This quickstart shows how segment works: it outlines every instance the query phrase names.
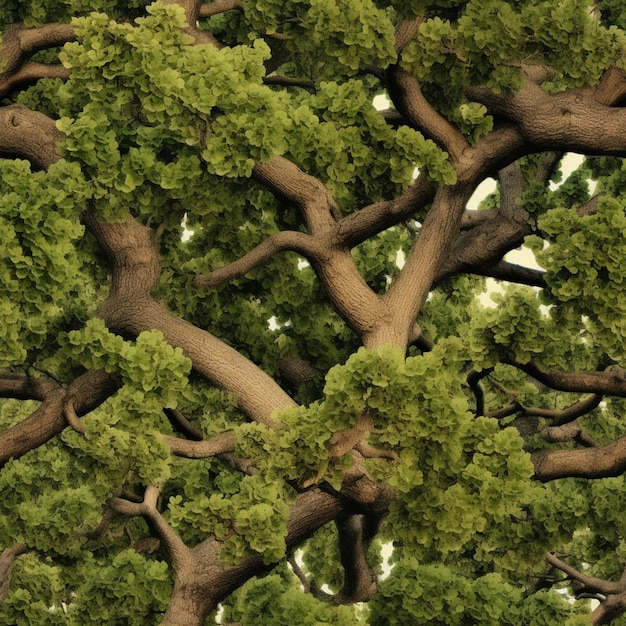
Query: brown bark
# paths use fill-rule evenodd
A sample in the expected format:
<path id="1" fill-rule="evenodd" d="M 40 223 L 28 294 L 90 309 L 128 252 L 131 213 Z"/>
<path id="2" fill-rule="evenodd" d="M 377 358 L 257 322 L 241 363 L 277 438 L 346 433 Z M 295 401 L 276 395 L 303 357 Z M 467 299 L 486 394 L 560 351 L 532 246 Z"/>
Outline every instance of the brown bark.
<path id="1" fill-rule="evenodd" d="M 40 27 L 28 29 L 21 24 L 13 24 L 6 27 L 2 35 L 0 50 L 0 98 L 7 95 L 16 88 L 35 81 L 41 78 L 61 78 L 65 79 L 69 76 L 69 72 L 61 66 L 31 62 L 27 60 L 36 52 L 43 49 L 58 46 L 75 39 L 74 28 L 68 24 L 48 24 Z"/>
<path id="2" fill-rule="evenodd" d="M 600 447 L 593 447 L 582 449 L 571 449 L 543 451 L 534 453 L 530 456 L 534 466 L 534 478 L 542 482 L 546 482 L 565 477 L 598 478 L 617 476 L 626 471 L 626 437 L 622 437 L 611 443 Z"/>
<path id="3" fill-rule="evenodd" d="M 12 458 L 17 458 L 48 441 L 61 432 L 68 426 L 65 410 L 66 402 L 71 399 L 77 416 L 85 415 L 101 404 L 119 388 L 120 382 L 116 377 L 102 371 L 92 370 L 80 376 L 68 385 L 67 389 L 49 381 L 39 381 L 27 384 L 33 386 L 34 390 L 31 397 L 41 401 L 41 405 L 27 418 L 0 434 L 0 467 Z M 18 397 L 24 397 L 26 389 L 22 388 L 14 392 Z"/>
<path id="4" fill-rule="evenodd" d="M 571 579 L 583 585 L 583 592 L 588 593 L 600 594 L 606 596 L 592 613 L 591 622 L 593 626 L 599 626 L 610 623 L 614 619 L 626 612 L 626 568 L 618 582 L 613 582 L 593 577 L 580 572 L 549 552 L 545 558 L 551 565 L 565 573 Z"/>
<path id="5" fill-rule="evenodd" d="M 0 607 L 6 598 L 10 588 L 11 574 L 16 558 L 26 552 L 28 548 L 25 544 L 17 544 L 13 546 L 5 548 L 0 554 Z"/>

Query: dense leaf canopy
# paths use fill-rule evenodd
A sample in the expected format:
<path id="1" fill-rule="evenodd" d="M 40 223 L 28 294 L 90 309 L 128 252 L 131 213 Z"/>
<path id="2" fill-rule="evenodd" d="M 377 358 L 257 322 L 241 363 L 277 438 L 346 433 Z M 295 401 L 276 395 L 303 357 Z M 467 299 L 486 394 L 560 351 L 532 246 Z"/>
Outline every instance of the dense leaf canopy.
<path id="1" fill-rule="evenodd" d="M 0 584 L 0 625 L 59 626 L 354 625 L 540 625 L 626 624 L 626 165 L 626 11 L 623 0 L 158 0 L 4 0 L 0 6 Z"/>

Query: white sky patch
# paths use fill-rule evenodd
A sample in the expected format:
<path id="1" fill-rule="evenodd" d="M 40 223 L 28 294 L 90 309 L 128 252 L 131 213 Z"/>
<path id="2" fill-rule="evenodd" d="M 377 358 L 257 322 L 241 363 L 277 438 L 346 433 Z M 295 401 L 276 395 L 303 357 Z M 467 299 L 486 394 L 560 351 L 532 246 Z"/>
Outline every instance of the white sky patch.
<path id="1" fill-rule="evenodd" d="M 391 105 L 391 102 L 385 94 L 381 94 L 374 97 L 373 102 L 374 107 L 379 111 L 389 109 Z"/>
<path id="2" fill-rule="evenodd" d="M 268 321 L 268 326 L 270 330 L 277 330 L 281 328 L 282 327 L 278 324 L 276 316 L 272 316 Z"/>
<path id="3" fill-rule="evenodd" d="M 492 178 L 487 178 L 479 184 L 475 191 L 471 197 L 467 204 L 467 209 L 477 209 L 479 204 L 485 197 L 491 193 L 496 190 L 496 181 Z"/>
<path id="4" fill-rule="evenodd" d="M 188 229 L 186 225 L 187 223 L 187 215 L 186 212 L 181 223 L 182 229 L 183 227 L 183 232 L 181 237 L 182 241 L 187 241 L 193 236 L 194 232 L 193 230 Z"/>

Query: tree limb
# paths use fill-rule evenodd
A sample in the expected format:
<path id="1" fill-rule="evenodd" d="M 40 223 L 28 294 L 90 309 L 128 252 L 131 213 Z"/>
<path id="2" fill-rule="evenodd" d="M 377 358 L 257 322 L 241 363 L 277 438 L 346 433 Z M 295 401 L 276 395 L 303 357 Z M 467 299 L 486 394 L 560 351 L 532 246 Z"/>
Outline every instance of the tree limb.
<path id="1" fill-rule="evenodd" d="M 204 3 L 199 6 L 198 17 L 205 18 L 232 10 L 242 10 L 243 6 L 241 0 L 213 0 L 212 2 Z"/>
<path id="2" fill-rule="evenodd" d="M 413 75 L 402 69 L 398 64 L 388 69 L 388 89 L 389 95 L 396 108 L 408 121 L 411 126 L 433 140 L 443 149 L 448 152 L 453 162 L 458 161 L 464 150 L 469 147 L 469 143 L 460 131 L 437 112 L 422 94 L 418 81 Z"/>
<path id="3" fill-rule="evenodd" d="M 541 383 L 549 387 L 560 391 L 588 393 L 626 397 L 626 370 L 616 365 L 609 366 L 605 371 L 579 372 L 568 372 L 557 370 L 544 371 L 533 363 L 523 364 L 510 361 L 510 364 L 527 373 Z"/>
<path id="4" fill-rule="evenodd" d="M 26 419 L 0 434 L 0 467 L 12 458 L 17 458 L 48 441 L 61 432 L 68 424 L 66 409 L 67 404 L 70 399 L 76 416 L 81 416 L 93 410 L 119 389 L 121 383 L 117 377 L 100 370 L 90 370 L 70 383 L 66 390 L 58 386 L 49 386 L 41 401 L 41 405 Z"/>
<path id="5" fill-rule="evenodd" d="M 589 576 L 580 572 L 563 561 L 551 553 L 547 553 L 546 558 L 549 564 L 564 572 L 568 577 L 581 583 L 588 589 L 594 591 L 607 595 L 617 593 L 624 591 L 626 587 L 622 584 L 609 581 Z"/>
<path id="6" fill-rule="evenodd" d="M 70 24 L 53 23 L 34 28 L 26 28 L 21 24 L 14 24 L 7 26 L 2 34 L 0 53 L 0 97 L 4 97 L 14 88 L 26 82 L 30 82 L 39 78 L 48 77 L 67 78 L 69 72 L 60 66 L 50 66 L 38 63 L 28 63 L 27 59 L 39 50 L 59 46 L 76 38 L 74 28 Z"/>
<path id="7" fill-rule="evenodd" d="M 333 599 L 334 604 L 349 604 L 369 600 L 377 590 L 376 577 L 367 561 L 367 552 L 372 540 L 376 534 L 380 523 L 380 516 L 346 513 L 337 517 L 335 521 L 339 535 L 339 548 L 342 565 L 344 569 L 344 581 L 342 589 Z"/>
<path id="8" fill-rule="evenodd" d="M 0 555 L 0 606 L 2 605 L 9 593 L 12 569 L 17 557 L 26 552 L 28 548 L 25 544 L 17 544 L 13 546 L 5 548 Z"/>
<path id="9" fill-rule="evenodd" d="M 33 111 L 22 105 L 11 105 L 0 108 L 0 153 L 16 154 L 26 158 L 39 167 L 45 169 L 60 159 L 59 145 L 65 136 L 56 127 L 55 121 L 42 113 Z"/>
<path id="10" fill-rule="evenodd" d="M 281 231 L 269 237 L 242 257 L 226 265 L 207 274 L 197 275 L 194 279 L 194 284 L 199 287 L 207 289 L 214 288 L 229 281 L 242 276 L 271 259 L 279 252 L 290 250 L 298 253 L 310 260 L 320 258 L 324 252 L 321 246 L 317 245 L 315 239 L 304 233 L 293 231 Z"/>
<path id="11" fill-rule="evenodd" d="M 626 472 L 626 437 L 621 437 L 615 441 L 603 446 L 581 449 L 545 450 L 531 454 L 531 460 L 534 466 L 534 479 L 545 482 L 568 477 L 576 477 L 592 479 L 618 476 Z"/>
<path id="12" fill-rule="evenodd" d="M 173 455 L 194 459 L 209 458 L 234 451 L 237 438 L 235 432 L 228 431 L 206 440 L 200 441 L 191 441 L 169 436 L 164 436 L 164 439 Z"/>
<path id="13" fill-rule="evenodd" d="M 157 506 L 159 491 L 156 487 L 148 487 L 145 492 L 143 502 L 139 503 L 132 502 L 123 498 L 112 498 L 109 502 L 109 507 L 117 513 L 131 517 L 142 516 L 146 521 L 152 530 L 160 539 L 168 554 L 168 559 L 173 568 L 177 572 L 183 568 L 191 558 L 191 551 L 174 530 L 164 519 L 159 512 Z"/>

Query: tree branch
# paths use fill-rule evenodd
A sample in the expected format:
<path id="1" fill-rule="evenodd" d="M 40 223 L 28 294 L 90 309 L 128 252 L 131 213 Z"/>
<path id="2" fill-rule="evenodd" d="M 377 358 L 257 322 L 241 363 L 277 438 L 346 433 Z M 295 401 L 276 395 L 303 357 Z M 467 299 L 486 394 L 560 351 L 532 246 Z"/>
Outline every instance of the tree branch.
<path id="1" fill-rule="evenodd" d="M 228 431 L 206 440 L 200 441 L 193 441 L 185 440 L 170 436 L 164 436 L 164 439 L 173 455 L 194 459 L 209 458 L 234 451 L 237 438 L 235 432 Z"/>
<path id="2" fill-rule="evenodd" d="M 485 104 L 490 111 L 514 121 L 535 150 L 559 151 L 622 156 L 626 155 L 626 138 L 620 130 L 626 123 L 626 110 L 614 107 L 626 94 L 626 76 L 622 70 L 609 70 L 596 86 L 579 89 L 573 89 L 553 94 L 548 93 L 530 79 L 523 87 L 513 94 L 504 96 L 496 94 L 483 87 L 467 89 L 468 94 L 471 99 Z"/>
<path id="3" fill-rule="evenodd" d="M 121 383 L 117 377 L 98 370 L 90 370 L 70 383 L 66 390 L 57 385 L 49 384 L 41 400 L 41 405 L 26 419 L 0 434 L 0 467 L 12 458 L 17 458 L 48 441 L 61 432 L 68 424 L 66 410 L 68 401 L 71 401 L 75 415 L 81 416 L 93 410 L 119 389 Z"/>
<path id="4" fill-rule="evenodd" d="M 517 404 L 524 415 L 543 417 L 551 420 L 553 426 L 561 426 L 573 421 L 582 416 L 590 412 L 598 406 L 602 399 L 602 395 L 598 394 L 594 394 L 585 399 L 575 403 L 564 409 L 548 409 L 532 407 L 527 407 Z"/>
<path id="5" fill-rule="evenodd" d="M 191 551 L 168 523 L 164 519 L 158 511 L 157 506 L 159 491 L 156 487 L 148 487 L 145 492 L 143 502 L 139 503 L 132 502 L 123 498 L 112 498 L 109 502 L 109 507 L 117 513 L 131 517 L 143 517 L 149 525 L 151 529 L 160 539 L 168 554 L 168 561 L 176 572 L 183 569 L 191 559 Z"/>
<path id="6" fill-rule="evenodd" d="M 609 581 L 589 576 L 580 572 L 549 552 L 545 557 L 549 564 L 565 573 L 570 578 L 583 584 L 587 589 L 607 595 L 622 592 L 626 587 L 622 584 Z"/>
<path id="7" fill-rule="evenodd" d="M 626 397 L 626 371 L 618 365 L 609 366 L 605 371 L 581 372 L 567 372 L 556 370 L 543 371 L 533 363 L 523 364 L 512 362 L 509 363 L 528 374 L 541 383 L 549 387 L 560 391 L 588 393 Z"/>
<path id="8" fill-rule="evenodd" d="M 11 105 L 0 108 L 0 153 L 5 153 L 22 156 L 41 168 L 45 169 L 59 160 L 60 156 L 58 147 L 64 136 L 56 127 L 55 121 L 42 113 L 33 111 L 22 105 Z"/>
<path id="9" fill-rule="evenodd" d="M 194 284 L 199 287 L 207 289 L 214 288 L 229 281 L 242 276 L 271 259 L 279 252 L 290 250 L 305 256 L 310 261 L 321 258 L 323 251 L 314 238 L 298 231 L 281 231 L 271 236 L 242 257 L 226 265 L 207 274 L 202 274 L 195 277 Z"/>
<path id="10" fill-rule="evenodd" d="M 27 62 L 14 73 L 10 75 L 0 83 L 0 97 L 4 97 L 17 87 L 29 83 L 33 83 L 42 78 L 59 78 L 66 81 L 70 75 L 70 70 L 60 65 L 50 65 L 41 63 Z"/>
<path id="11" fill-rule="evenodd" d="M 50 66 L 38 63 L 26 63 L 27 59 L 39 50 L 59 46 L 76 38 L 74 29 L 70 24 L 52 23 L 39 27 L 28 29 L 21 24 L 14 24 L 7 26 L 2 34 L 0 50 L 0 97 L 6 96 L 12 89 L 21 84 L 45 77 L 52 77 L 67 78 L 69 72 L 60 66 Z"/>
<path id="12" fill-rule="evenodd" d="M 185 435 L 189 439 L 197 441 L 203 440 L 203 435 L 202 431 L 189 421 L 183 413 L 177 409 L 168 408 L 164 408 L 164 412 L 170 422 L 175 430 Z"/>
<path id="13" fill-rule="evenodd" d="M 369 600 L 377 590 L 376 577 L 367 561 L 367 552 L 372 540 L 376 534 L 380 523 L 380 516 L 347 513 L 337 517 L 335 521 L 339 535 L 339 548 L 342 565 L 344 569 L 344 581 L 342 589 L 333 599 L 334 604 L 350 604 Z"/>
<path id="14" fill-rule="evenodd" d="M 433 108 L 423 95 L 416 78 L 408 72 L 402 69 L 398 64 L 388 69 L 388 89 L 389 95 L 396 108 L 408 121 L 411 126 L 431 139 L 450 155 L 453 162 L 457 162 L 465 149 L 469 147 L 469 143 L 458 129 L 450 123 Z"/>
<path id="15" fill-rule="evenodd" d="M 198 17 L 205 18 L 233 10 L 242 10 L 243 6 L 241 0 L 215 0 L 211 2 L 201 4 L 198 13 Z"/>
<path id="16" fill-rule="evenodd" d="M 492 264 L 486 263 L 475 264 L 467 267 L 467 271 L 477 275 L 489 277 L 499 280 L 544 288 L 548 285 L 545 280 L 546 271 L 527 267 L 501 260 Z"/>
<path id="17" fill-rule="evenodd" d="M 592 479 L 618 476 L 626 472 L 626 437 L 622 437 L 611 443 L 603 446 L 580 449 L 554 450 L 545 450 L 531 454 L 531 460 L 534 466 L 534 479 L 545 482 L 568 477 L 576 477 Z"/>
<path id="18" fill-rule="evenodd" d="M 13 546 L 5 548 L 0 555 L 0 606 L 3 604 L 9 592 L 10 587 L 11 575 L 13 566 L 17 557 L 26 552 L 28 548 L 25 544 L 17 544 Z"/>
<path id="19" fill-rule="evenodd" d="M 10 398 L 22 400 L 35 400 L 42 401 L 51 392 L 59 387 L 58 382 L 47 379 L 35 378 L 27 374 L 16 373 L 8 371 L 0 371 L 0 397 L 5 398 Z"/>

